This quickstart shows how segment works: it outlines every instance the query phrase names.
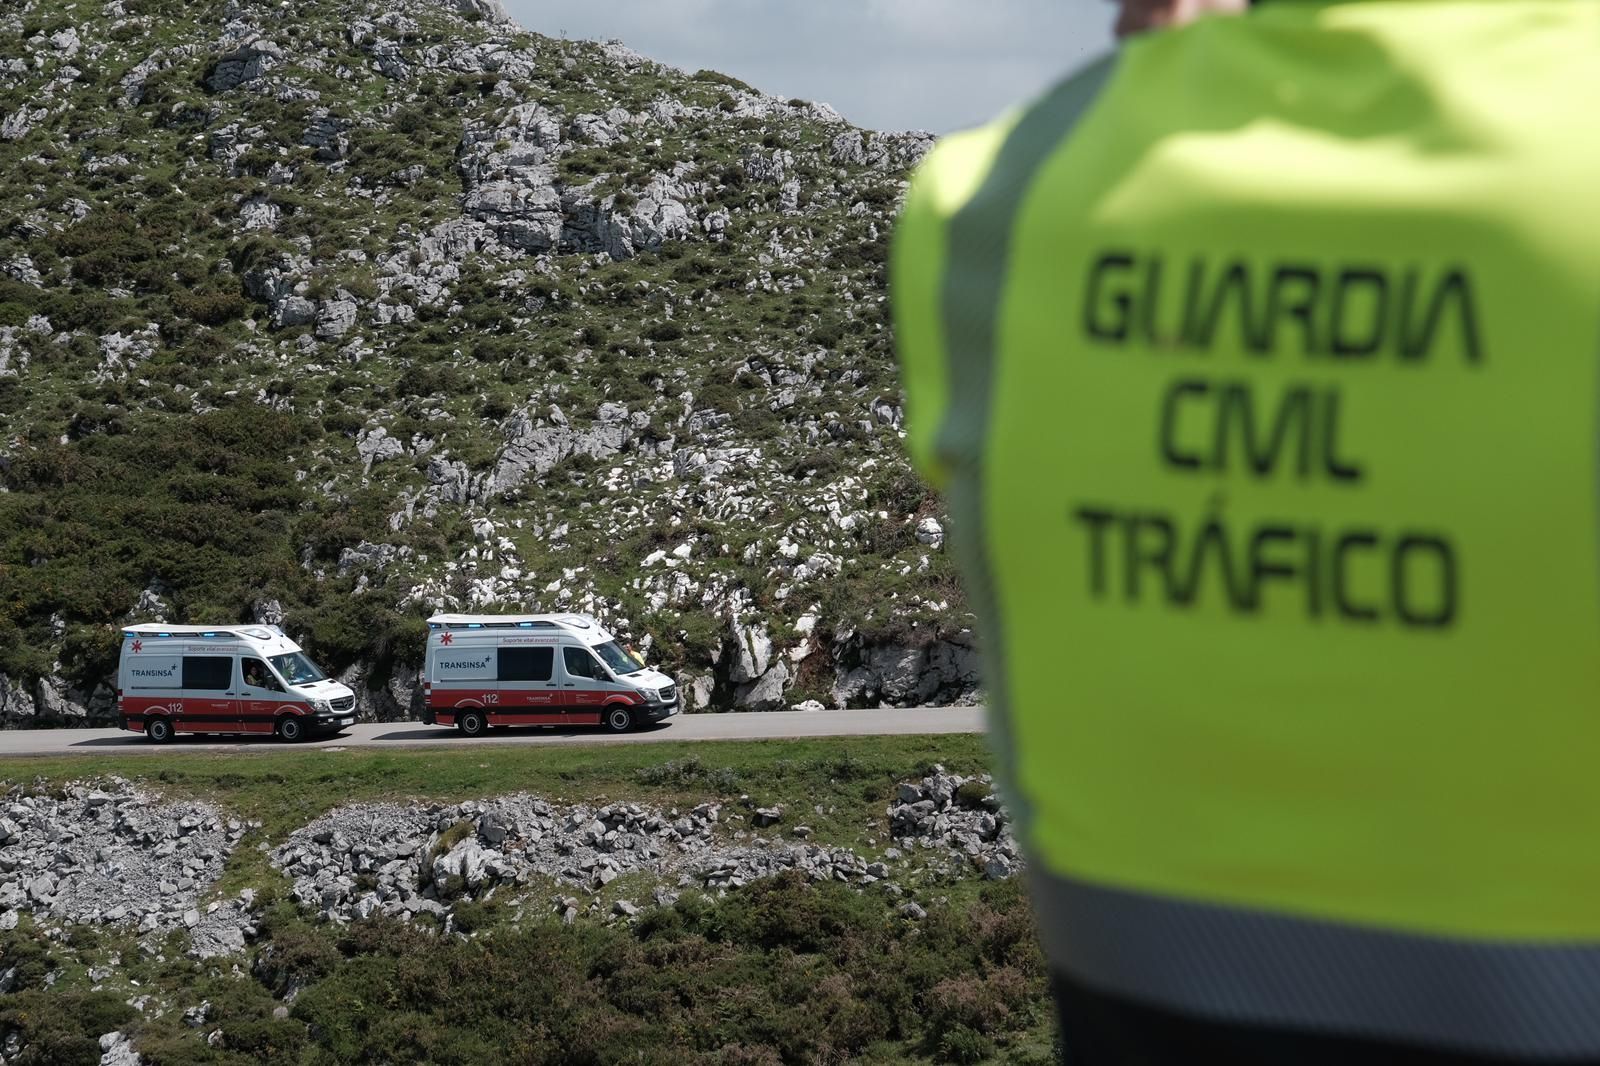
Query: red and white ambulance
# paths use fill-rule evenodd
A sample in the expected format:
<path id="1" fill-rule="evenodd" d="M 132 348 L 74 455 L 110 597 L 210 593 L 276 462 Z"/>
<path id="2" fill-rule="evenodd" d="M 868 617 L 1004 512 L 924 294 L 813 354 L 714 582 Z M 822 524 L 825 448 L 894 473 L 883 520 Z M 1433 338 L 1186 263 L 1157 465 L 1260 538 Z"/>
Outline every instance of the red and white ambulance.
<path id="1" fill-rule="evenodd" d="M 457 728 L 472 737 L 488 728 L 523 725 L 599 725 L 618 733 L 680 713 L 677 687 L 672 678 L 648 667 L 637 655 L 617 642 L 594 618 L 586 615 L 485 615 L 441 614 L 430 618 L 424 683 L 429 721 Z"/>
<path id="2" fill-rule="evenodd" d="M 145 733 L 152 742 L 169 742 L 176 733 L 207 733 L 272 734 L 285 741 L 298 741 L 313 732 L 338 729 L 355 723 L 355 694 L 346 686 L 330 679 L 277 626 L 181 626 L 143 624 L 124 627 L 118 678 L 118 705 L 123 729 Z"/>

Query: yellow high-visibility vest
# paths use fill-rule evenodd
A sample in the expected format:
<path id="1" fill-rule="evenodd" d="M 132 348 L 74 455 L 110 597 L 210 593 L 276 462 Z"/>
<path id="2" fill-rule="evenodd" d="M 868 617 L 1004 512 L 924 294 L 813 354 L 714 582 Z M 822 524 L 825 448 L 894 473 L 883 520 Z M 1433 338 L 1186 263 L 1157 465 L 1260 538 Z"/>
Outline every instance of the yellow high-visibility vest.
<path id="1" fill-rule="evenodd" d="M 1523 1056 L 1600 1055 L 1600 117 L 1600 3 L 1551 0 L 1283 2 L 1146 36 L 989 127 L 945 139 L 918 172 L 895 237 L 892 288 L 914 459 L 948 497 L 956 549 L 982 626 L 998 756 L 1030 854 L 1043 934 L 1055 965 L 1090 984 L 1193 1014 Z"/>

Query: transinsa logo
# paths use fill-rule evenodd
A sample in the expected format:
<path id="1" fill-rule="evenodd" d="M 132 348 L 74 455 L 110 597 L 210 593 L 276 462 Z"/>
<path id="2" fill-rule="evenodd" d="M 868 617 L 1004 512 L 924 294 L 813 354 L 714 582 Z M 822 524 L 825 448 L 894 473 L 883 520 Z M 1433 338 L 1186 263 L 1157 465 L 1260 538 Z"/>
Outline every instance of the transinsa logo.
<path id="1" fill-rule="evenodd" d="M 163 669 L 148 669 L 136 668 L 131 671 L 134 677 L 160 678 L 170 678 L 176 671 L 176 664 Z"/>
<path id="2" fill-rule="evenodd" d="M 439 668 L 445 670 L 488 670 L 490 660 L 486 657 L 480 660 L 460 660 L 452 661 L 446 660 L 438 662 Z"/>

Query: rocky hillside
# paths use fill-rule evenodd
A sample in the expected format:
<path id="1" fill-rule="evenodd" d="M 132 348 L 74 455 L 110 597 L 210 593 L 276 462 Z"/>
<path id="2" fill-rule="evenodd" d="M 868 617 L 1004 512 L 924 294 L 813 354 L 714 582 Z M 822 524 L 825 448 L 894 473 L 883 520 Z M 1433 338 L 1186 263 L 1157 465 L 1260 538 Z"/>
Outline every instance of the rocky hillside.
<path id="1" fill-rule="evenodd" d="M 11 0 L 0 14 L 0 721 L 105 721 L 120 623 L 278 621 L 364 696 L 364 714 L 390 719 L 415 713 L 424 616 L 435 610 L 581 610 L 596 614 L 678 674 L 700 708 L 949 701 L 972 694 L 975 666 L 938 509 L 905 462 L 883 279 L 887 229 L 909 168 L 928 150 L 928 137 L 856 130 L 825 105 L 773 99 L 721 74 L 668 69 L 619 45 L 553 40 L 511 24 L 492 0 L 111 0 Z"/>

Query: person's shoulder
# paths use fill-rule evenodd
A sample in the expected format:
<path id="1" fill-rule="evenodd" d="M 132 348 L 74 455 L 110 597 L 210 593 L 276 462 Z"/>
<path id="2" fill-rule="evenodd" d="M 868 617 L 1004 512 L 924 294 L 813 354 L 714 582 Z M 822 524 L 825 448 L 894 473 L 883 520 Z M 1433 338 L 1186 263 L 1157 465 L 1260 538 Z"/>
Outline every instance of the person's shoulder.
<path id="1" fill-rule="evenodd" d="M 988 123 L 943 136 L 921 164 L 913 181 L 913 193 L 927 211 L 946 217 L 962 207 L 999 162 L 1008 143 L 1030 139 L 1068 124 L 1098 97 L 1116 64 L 1116 56 L 1110 53 L 1063 77 L 1043 93 L 1006 110 Z"/>
<path id="2" fill-rule="evenodd" d="M 1014 110 L 987 124 L 943 136 L 919 165 L 913 177 L 909 202 L 915 209 L 914 214 L 948 219 L 965 204 L 980 183 L 1020 113 Z"/>

